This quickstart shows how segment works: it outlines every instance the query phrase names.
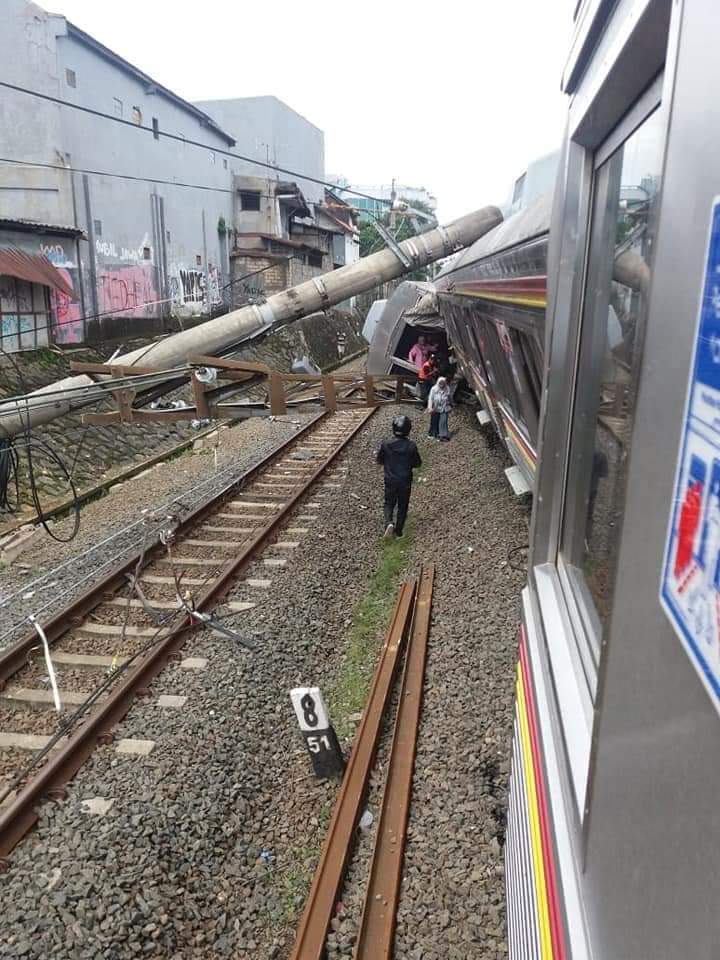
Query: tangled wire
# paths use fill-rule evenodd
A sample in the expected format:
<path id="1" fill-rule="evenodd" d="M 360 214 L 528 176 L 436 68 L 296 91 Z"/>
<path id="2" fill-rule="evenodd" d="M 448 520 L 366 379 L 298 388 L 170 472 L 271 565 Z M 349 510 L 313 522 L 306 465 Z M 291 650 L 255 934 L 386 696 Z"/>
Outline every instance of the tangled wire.
<path id="1" fill-rule="evenodd" d="M 8 358 L 15 370 L 22 390 L 26 397 L 27 418 L 22 432 L 16 437 L 5 437 L 0 439 L 0 512 L 17 512 L 20 505 L 20 475 L 21 451 L 26 465 L 31 501 L 41 524 L 50 537 L 59 542 L 70 542 L 77 535 L 80 524 L 80 506 L 76 488 L 71 474 L 62 458 L 49 443 L 31 435 L 27 389 L 21 369 L 11 354 L 0 348 L 0 352 Z M 60 536 L 51 530 L 42 504 L 36 478 L 35 467 L 36 458 L 44 458 L 57 467 L 67 483 L 72 495 L 73 525 L 70 535 L 66 537 Z M 21 400 L 15 400 L 18 415 L 23 422 Z"/>

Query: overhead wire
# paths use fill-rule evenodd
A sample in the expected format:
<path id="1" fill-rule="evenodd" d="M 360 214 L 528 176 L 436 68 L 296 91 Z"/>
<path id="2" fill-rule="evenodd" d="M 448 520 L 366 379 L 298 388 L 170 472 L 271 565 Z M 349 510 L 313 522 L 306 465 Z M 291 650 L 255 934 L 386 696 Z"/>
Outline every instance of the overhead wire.
<path id="1" fill-rule="evenodd" d="M 189 138 L 107 113 L 57 97 L 4 81 L 0 81 L 0 86 L 27 95 L 31 96 L 103 119 L 108 120 L 139 130 L 151 133 L 155 139 L 164 138 L 183 144 L 197 147 L 218 155 L 225 156 L 314 183 L 328 188 L 382 204 L 389 205 L 392 201 L 346 187 L 342 187 L 321 178 L 268 162 L 249 157 L 226 149 Z M 104 175 L 97 171 L 87 171 L 99 175 Z"/>

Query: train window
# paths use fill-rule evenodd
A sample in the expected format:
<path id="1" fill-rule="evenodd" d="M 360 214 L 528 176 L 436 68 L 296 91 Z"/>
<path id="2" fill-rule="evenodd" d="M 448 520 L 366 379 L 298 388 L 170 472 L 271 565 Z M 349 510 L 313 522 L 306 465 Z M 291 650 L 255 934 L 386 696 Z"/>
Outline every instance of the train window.
<path id="1" fill-rule="evenodd" d="M 615 573 L 624 509 L 627 472 L 652 259 L 654 215 L 662 162 L 663 130 L 660 110 L 654 112 L 596 169 L 593 193 L 593 210 L 584 306 L 578 344 L 574 402 L 561 543 L 558 566 L 574 605 L 580 655 L 593 698 L 600 647 L 612 609 Z"/>

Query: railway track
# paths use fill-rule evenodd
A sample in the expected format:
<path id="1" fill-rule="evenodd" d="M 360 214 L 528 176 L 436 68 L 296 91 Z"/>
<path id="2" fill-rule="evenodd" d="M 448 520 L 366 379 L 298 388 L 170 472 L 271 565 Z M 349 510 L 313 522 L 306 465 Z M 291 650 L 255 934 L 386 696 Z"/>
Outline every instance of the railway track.
<path id="1" fill-rule="evenodd" d="M 243 647 L 252 646 L 234 629 L 229 629 L 212 612 L 230 590 L 240 588 L 244 599 L 227 603 L 232 614 L 251 608 L 271 585 L 272 569 L 285 565 L 302 538 L 320 518 L 321 503 L 312 498 L 321 481 L 330 493 L 339 479 L 328 471 L 340 453 L 375 411 L 371 409 L 320 415 L 284 444 L 183 519 L 172 516 L 148 518 L 148 537 L 141 549 L 41 627 L 0 652 L 0 864 L 6 865 L 8 855 L 37 819 L 37 808 L 44 798 L 62 796 L 66 784 L 99 744 L 112 740 L 112 729 L 170 660 L 179 660 L 182 646 L 197 626 L 209 626 Z M 267 578 L 240 580 L 244 569 L 260 559 L 268 571 Z M 53 672 L 57 674 L 57 691 L 47 683 Z M 55 711 L 56 695 L 63 707 L 59 720 Z"/>
<path id="2" fill-rule="evenodd" d="M 402 584 L 388 628 L 367 702 L 337 799 L 318 865 L 298 928 L 290 960 L 322 960 L 326 955 L 326 940 L 354 847 L 356 829 L 368 789 L 369 776 L 373 767 L 384 716 L 391 698 L 395 680 L 406 645 L 407 650 L 399 694 L 382 802 L 360 924 L 353 957 L 358 960 L 392 960 L 397 912 L 400 896 L 406 832 L 411 800 L 416 746 L 422 701 L 435 571 L 433 565 L 425 565 L 417 581 Z"/>

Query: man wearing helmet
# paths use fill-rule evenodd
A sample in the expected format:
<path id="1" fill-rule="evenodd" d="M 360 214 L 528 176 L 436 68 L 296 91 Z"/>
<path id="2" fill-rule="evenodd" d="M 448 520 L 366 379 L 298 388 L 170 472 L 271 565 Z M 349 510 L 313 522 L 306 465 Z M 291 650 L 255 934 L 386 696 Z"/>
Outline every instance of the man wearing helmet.
<path id="1" fill-rule="evenodd" d="M 385 537 L 402 536 L 410 499 L 414 468 L 420 466 L 422 462 L 416 444 L 408 438 L 412 427 L 410 419 L 403 414 L 394 418 L 392 422 L 393 439 L 383 441 L 377 453 L 376 461 L 384 466 L 384 499 Z"/>

